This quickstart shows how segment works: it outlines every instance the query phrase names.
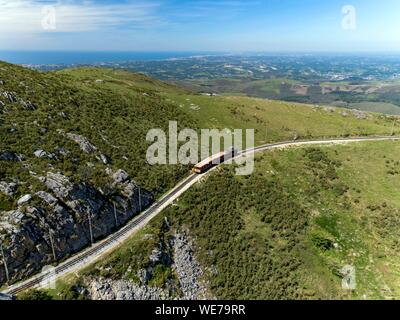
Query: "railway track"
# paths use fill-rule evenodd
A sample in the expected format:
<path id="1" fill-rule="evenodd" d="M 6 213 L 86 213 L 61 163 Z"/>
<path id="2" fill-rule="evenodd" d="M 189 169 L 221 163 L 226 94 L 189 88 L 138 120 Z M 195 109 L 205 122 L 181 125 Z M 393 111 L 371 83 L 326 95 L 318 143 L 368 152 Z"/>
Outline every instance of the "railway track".
<path id="1" fill-rule="evenodd" d="M 15 284 L 2 291 L 7 294 L 14 295 L 31 288 L 39 287 L 44 283 L 78 270 L 94 262 L 100 257 L 106 253 L 114 249 L 139 229 L 142 228 L 152 219 L 173 203 L 176 199 L 205 175 L 212 170 L 202 175 L 192 174 L 181 182 L 173 189 L 140 215 L 135 218 L 119 230 L 91 247 L 46 272 L 40 274 L 20 283 Z M 247 149 L 238 153 L 237 157 L 252 153 L 256 153 L 268 150 L 296 146 L 320 144 L 336 144 L 352 142 L 375 141 L 396 140 L 400 140 L 400 137 L 361 137 L 359 138 L 349 138 L 345 139 L 341 138 L 321 140 L 293 141 L 289 141 L 264 145 L 253 148 Z"/>

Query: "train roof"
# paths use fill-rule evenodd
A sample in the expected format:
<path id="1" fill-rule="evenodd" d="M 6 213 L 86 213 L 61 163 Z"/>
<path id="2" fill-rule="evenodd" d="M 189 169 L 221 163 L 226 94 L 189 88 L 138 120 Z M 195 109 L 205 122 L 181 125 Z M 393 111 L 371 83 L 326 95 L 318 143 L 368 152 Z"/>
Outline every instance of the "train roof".
<path id="1" fill-rule="evenodd" d="M 210 163 L 210 162 L 214 162 L 215 160 L 219 159 L 226 154 L 224 153 L 226 152 L 221 152 L 219 153 L 214 155 L 207 158 L 203 160 L 194 167 L 202 167 Z"/>

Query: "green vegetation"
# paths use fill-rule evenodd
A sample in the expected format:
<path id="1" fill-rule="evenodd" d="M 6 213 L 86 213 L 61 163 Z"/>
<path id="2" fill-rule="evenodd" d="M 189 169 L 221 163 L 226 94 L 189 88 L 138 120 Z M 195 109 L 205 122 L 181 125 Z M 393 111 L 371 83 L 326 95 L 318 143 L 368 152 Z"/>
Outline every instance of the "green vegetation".
<path id="1" fill-rule="evenodd" d="M 1 62 L 0 68 L 1 90 L 11 92 L 19 99 L 35 104 L 36 110 L 28 110 L 19 103 L 9 103 L 5 97 L 0 98 L 5 104 L 0 115 L 0 151 L 9 150 L 25 156 L 25 166 L 19 163 L 2 161 L 0 169 L 0 181 L 16 177 L 27 183 L 20 185 L 15 197 L 43 189 L 42 184 L 28 172 L 43 174 L 49 170 L 60 171 L 74 181 L 83 180 L 96 186 L 105 186 L 108 178 L 104 171 L 104 165 L 96 159 L 96 155 L 83 153 L 77 144 L 58 133 L 59 129 L 84 136 L 104 154 L 111 157 L 113 169 L 124 168 L 138 184 L 158 195 L 169 189 L 190 170 L 188 166 L 151 166 L 146 163 L 146 151 L 149 145 L 146 139 L 147 131 L 155 127 L 167 130 L 169 120 L 177 120 L 180 128 L 252 128 L 256 129 L 256 144 L 298 138 L 378 134 L 388 134 L 392 132 L 393 118 L 372 114 L 368 120 L 359 120 L 351 114 L 345 117 L 340 114 L 341 110 L 329 111 L 321 108 L 304 105 L 240 97 L 209 97 L 193 94 L 177 87 L 133 73 L 117 70 L 93 68 L 70 69 L 58 72 L 42 73 Z M 57 159 L 37 158 L 32 153 L 41 149 L 49 153 L 57 153 L 60 147 L 70 151 L 68 156 L 58 154 Z M 0 209 L 9 210 L 15 206 L 14 201 L 2 195 L 0 199 Z M 394 134 L 400 133 L 400 128 L 395 125 Z"/>
<path id="2" fill-rule="evenodd" d="M 360 119 L 347 110 L 284 102 L 244 97 L 212 97 L 197 95 L 178 94 L 178 95 L 167 94 L 169 100 L 179 105 L 181 109 L 196 118 L 201 128 L 251 129 L 255 129 L 255 139 L 257 144 L 302 138 L 349 136 L 364 135 L 390 135 L 393 127 L 394 134 L 400 134 L 400 123 L 396 122 L 394 128 L 393 123 L 396 118 L 375 114 L 369 114 L 367 119 Z"/>
<path id="3" fill-rule="evenodd" d="M 206 182 L 187 192 L 177 204 L 165 213 L 173 227 L 188 227 L 197 244 L 197 255 L 202 265 L 207 267 L 210 289 L 217 297 L 227 299 L 370 298 L 398 297 L 398 249 L 400 200 L 398 196 L 400 167 L 399 163 L 400 149 L 397 143 L 380 142 L 355 145 L 269 152 L 256 158 L 256 173 L 247 177 L 236 177 L 232 168 L 226 167 L 210 175 Z M 400 134 L 397 118 L 372 113 L 365 119 L 360 119 L 348 111 L 291 103 L 241 97 L 211 97 L 193 94 L 179 88 L 132 73 L 107 69 L 74 69 L 51 73 L 41 73 L 2 63 L 0 69 L 1 90 L 13 92 L 18 98 L 33 102 L 36 110 L 27 110 L 19 103 L 10 103 L 1 97 L 5 104 L 0 115 L 0 151 L 9 150 L 25 156 L 24 162 L 1 161 L 0 181 L 17 177 L 21 182 L 15 199 L 0 195 L 0 210 L 9 210 L 14 207 L 18 196 L 40 190 L 44 187 L 32 173 L 43 174 L 49 170 L 62 172 L 71 179 L 102 186 L 107 182 L 106 167 L 92 154 L 84 154 L 76 144 L 56 131 L 60 129 L 87 137 L 100 151 L 111 158 L 110 168 L 124 168 L 138 184 L 159 196 L 190 171 L 188 166 L 151 166 L 146 163 L 147 131 L 153 128 L 167 129 L 169 120 L 178 120 L 180 128 L 255 128 L 256 144 L 277 141 L 317 137 Z M 137 270 L 148 266 L 151 251 L 168 237 L 163 218 L 159 217 L 119 249 L 93 267 L 82 272 L 81 276 L 102 276 L 116 279 L 125 277 L 137 282 Z M 348 264 L 356 266 L 358 286 L 355 292 L 342 292 L 340 269 Z M 154 267 L 149 284 L 162 287 L 175 276 L 170 265 L 159 264 Z M 58 299 L 82 299 L 76 280 L 63 284 L 51 295 Z M 61 146 L 71 152 L 57 159 L 37 158 L 32 154 L 40 148 L 52 154 Z M 27 297 L 45 298 L 46 294 L 34 290 Z"/>
<path id="4" fill-rule="evenodd" d="M 398 298 L 400 294 L 398 289 L 400 260 L 398 259 L 400 199 L 398 195 L 400 163 L 396 159 L 400 158 L 400 145 L 396 142 L 364 142 L 359 144 L 295 149 L 269 152 L 256 157 L 256 173 L 247 177 L 234 176 L 233 168 L 225 167 L 212 173 L 204 183 L 197 185 L 186 193 L 175 206 L 167 210 L 165 214 L 173 228 L 188 228 L 196 244 L 196 256 L 206 270 L 211 292 L 221 299 L 367 299 Z M 164 216 L 159 216 L 143 231 L 136 235 L 108 258 L 85 271 L 81 276 L 96 275 L 117 278 L 132 274 L 148 263 L 151 251 L 165 236 Z M 357 287 L 355 291 L 346 291 L 341 288 L 342 275 L 341 270 L 348 265 L 355 266 Z M 169 267 L 160 265 L 150 281 L 151 285 L 162 286 L 171 275 Z"/>
<path id="5" fill-rule="evenodd" d="M 169 189 L 189 171 L 187 166 L 151 166 L 147 164 L 145 156 L 148 145 L 146 135 L 151 128 L 161 128 L 167 131 L 169 119 L 177 120 L 182 127 L 197 127 L 196 122 L 174 105 L 165 101 L 156 91 L 165 88 L 178 91 L 173 87 L 142 76 L 125 72 L 116 72 L 106 69 L 79 69 L 56 73 L 41 73 L 8 64 L 0 63 L 0 79 L 5 83 L 0 86 L 0 90 L 11 92 L 16 98 L 31 102 L 36 106 L 36 110 L 26 110 L 19 102 L 11 103 L 4 97 L 0 98 L 5 104 L 0 115 L 0 151 L 8 150 L 24 155 L 26 165 L 16 162 L 2 161 L 0 168 L 0 180 L 6 180 L 17 177 L 26 184 L 20 185 L 16 197 L 43 188 L 37 179 L 29 174 L 30 171 L 42 174 L 50 170 L 60 171 L 73 180 L 81 180 L 85 176 L 87 181 L 97 186 L 103 185 L 107 176 L 104 172 L 105 167 L 96 159 L 96 155 L 83 153 L 77 144 L 57 132 L 58 129 L 84 136 L 104 154 L 110 157 L 112 161 L 111 167 L 115 169 L 124 168 L 138 184 L 156 194 L 162 193 Z M 57 155 L 58 159 L 36 158 L 33 153 L 37 150 L 43 150 L 49 153 L 55 153 L 62 147 L 70 152 L 67 156 Z M 11 207 L 10 202 L 1 195 L 0 208 L 5 210 Z M 129 77 L 130 83 L 125 86 L 124 77 Z M 112 73 L 119 81 L 107 75 Z M 104 78 L 104 83 L 96 81 Z"/>
<path id="6" fill-rule="evenodd" d="M 256 172 L 250 177 L 236 177 L 229 168 L 211 175 L 205 184 L 198 186 L 183 196 L 178 206 L 168 211 L 168 217 L 178 225 L 187 225 L 197 240 L 197 255 L 204 266 L 214 266 L 217 271 L 210 277 L 211 289 L 219 298 L 236 299 L 361 298 L 381 298 L 398 297 L 398 246 L 398 233 L 400 200 L 397 193 L 399 182 L 392 173 L 393 166 L 399 168 L 395 160 L 400 156 L 399 143 L 385 142 L 344 146 L 270 152 L 257 158 Z M 346 264 L 355 266 L 357 274 L 357 290 L 350 292 L 341 290 L 341 270 Z"/>
<path id="7" fill-rule="evenodd" d="M 52 296 L 45 290 L 41 290 L 33 289 L 22 293 L 18 295 L 18 300 L 31 300 L 29 301 L 38 300 L 52 300 Z"/>

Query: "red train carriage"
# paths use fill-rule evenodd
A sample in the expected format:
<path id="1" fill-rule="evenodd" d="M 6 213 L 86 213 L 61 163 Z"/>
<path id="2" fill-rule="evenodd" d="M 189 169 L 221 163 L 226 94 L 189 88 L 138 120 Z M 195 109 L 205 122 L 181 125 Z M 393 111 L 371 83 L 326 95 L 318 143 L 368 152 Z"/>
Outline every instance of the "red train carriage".
<path id="1" fill-rule="evenodd" d="M 233 148 L 232 148 L 227 151 L 221 152 L 203 160 L 193 168 L 193 172 L 198 173 L 196 174 L 201 174 L 207 171 L 213 167 L 230 159 L 234 157 L 238 154 L 237 150 Z"/>

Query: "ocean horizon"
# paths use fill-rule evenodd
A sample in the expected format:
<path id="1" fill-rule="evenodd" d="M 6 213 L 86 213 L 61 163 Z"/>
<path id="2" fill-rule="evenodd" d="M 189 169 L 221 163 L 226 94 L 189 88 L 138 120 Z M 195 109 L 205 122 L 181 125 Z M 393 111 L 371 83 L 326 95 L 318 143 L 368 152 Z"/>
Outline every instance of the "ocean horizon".
<path id="1" fill-rule="evenodd" d="M 0 60 L 15 64 L 30 65 L 56 65 L 65 64 L 69 65 L 74 64 L 85 64 L 108 63 L 106 62 L 114 63 L 130 61 L 142 61 L 163 60 L 185 58 L 195 56 L 212 55 L 219 54 L 215 52 L 146 52 L 96 51 L 0 51 Z"/>

